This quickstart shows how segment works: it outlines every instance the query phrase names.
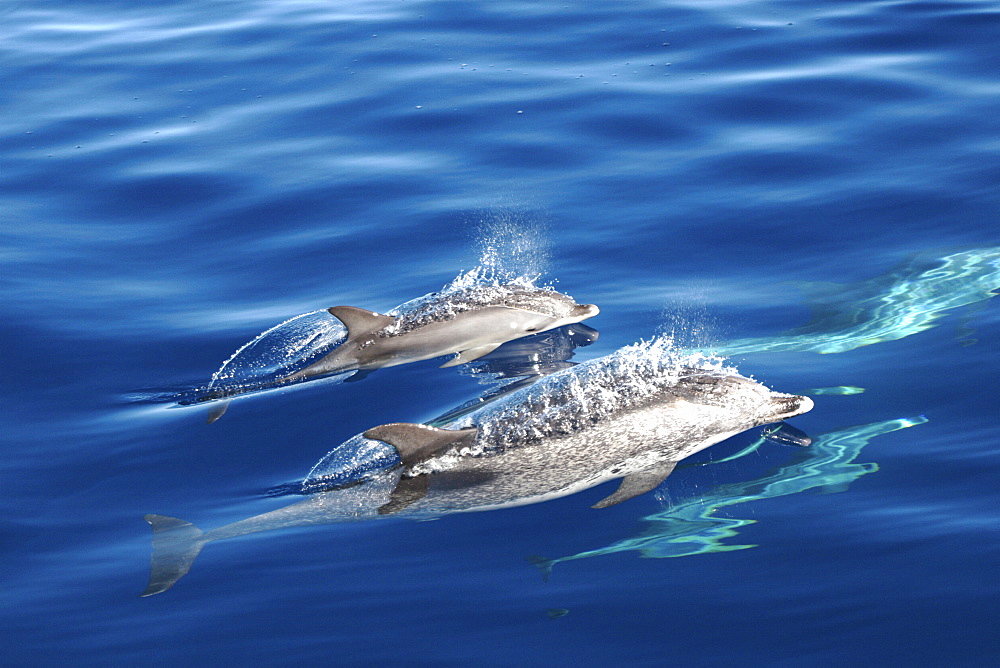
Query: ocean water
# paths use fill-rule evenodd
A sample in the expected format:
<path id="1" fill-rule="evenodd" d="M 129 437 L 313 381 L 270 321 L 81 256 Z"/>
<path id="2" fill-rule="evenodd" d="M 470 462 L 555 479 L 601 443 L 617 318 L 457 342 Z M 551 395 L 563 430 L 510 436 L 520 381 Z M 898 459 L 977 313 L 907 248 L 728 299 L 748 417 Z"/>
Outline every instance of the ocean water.
<path id="1" fill-rule="evenodd" d="M 706 665 L 1000 665 L 1000 382 L 1000 112 L 1000 3 L 987 1 L 551 2 L 245 0 L 75 3 L 25 0 L 0 7 L 0 282 L 3 298 L 0 639 L 3 665 Z M 814 439 L 808 448 L 785 447 L 746 431 L 687 460 L 653 492 L 601 511 L 589 507 L 615 490 L 613 482 L 544 503 L 416 521 L 403 518 L 271 530 L 209 544 L 170 590 L 140 599 L 150 574 L 150 513 L 182 518 L 207 531 L 302 501 L 300 483 L 328 452 L 357 433 L 386 422 L 428 422 L 493 391 L 531 352 L 559 348 L 552 370 L 666 335 L 680 348 L 725 356 L 729 365 L 777 390 L 811 395 L 816 408 L 790 422 Z M 442 369 L 436 359 L 385 369 L 356 382 L 317 382 L 236 398 L 218 422 L 205 424 L 216 403 L 180 403 L 205 391 L 225 361 L 263 332 L 301 314 L 306 347 L 324 308 L 344 304 L 382 312 L 467 277 L 537 280 L 602 309 L 579 333 L 508 344 L 477 364 Z M 268 340 L 237 359 L 252 376 L 284 363 Z"/>

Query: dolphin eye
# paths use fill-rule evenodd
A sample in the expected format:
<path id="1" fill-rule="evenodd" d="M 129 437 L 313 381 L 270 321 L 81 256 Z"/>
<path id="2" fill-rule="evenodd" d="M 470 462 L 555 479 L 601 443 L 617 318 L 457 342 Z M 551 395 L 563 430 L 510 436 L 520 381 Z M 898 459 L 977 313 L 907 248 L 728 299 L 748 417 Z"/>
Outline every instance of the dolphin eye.
<path id="1" fill-rule="evenodd" d="M 538 328 L 536 327 L 533 327 L 525 329 L 525 332 L 534 332 L 538 330 Z"/>

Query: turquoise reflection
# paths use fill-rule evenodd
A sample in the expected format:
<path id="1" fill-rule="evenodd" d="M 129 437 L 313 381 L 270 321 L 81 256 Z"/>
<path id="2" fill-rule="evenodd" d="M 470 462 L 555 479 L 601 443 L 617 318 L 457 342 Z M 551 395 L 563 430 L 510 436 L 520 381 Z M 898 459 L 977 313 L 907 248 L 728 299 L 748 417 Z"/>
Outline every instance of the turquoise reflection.
<path id="1" fill-rule="evenodd" d="M 682 502 L 643 518 L 650 526 L 642 535 L 617 542 L 609 546 L 555 559 L 531 558 L 547 576 L 556 563 L 633 550 L 652 558 L 676 557 L 746 549 L 755 546 L 743 544 L 727 544 L 722 542 L 737 535 L 740 528 L 756 520 L 713 516 L 719 509 L 758 500 L 796 494 L 817 488 L 827 492 L 843 492 L 852 481 L 879 468 L 873 463 L 854 463 L 863 448 L 875 437 L 928 422 L 926 417 L 897 419 L 852 427 L 819 436 L 811 446 L 798 451 L 795 460 L 766 476 L 747 482 L 722 485 L 695 499 Z"/>
<path id="2" fill-rule="evenodd" d="M 858 394 L 865 392 L 865 388 L 853 386 L 838 386 L 834 387 L 813 388 L 803 391 L 807 396 L 817 395 L 848 396 Z"/>
<path id="3" fill-rule="evenodd" d="M 816 312 L 811 323 L 776 337 L 739 339 L 722 345 L 713 353 L 731 355 L 755 352 L 799 352 L 838 353 L 881 342 L 901 339 L 931 328 L 945 311 L 987 300 L 1000 288 L 1000 246 L 955 253 L 929 262 L 918 259 L 885 276 L 851 285 L 827 284 L 810 284 L 803 287 Z"/>

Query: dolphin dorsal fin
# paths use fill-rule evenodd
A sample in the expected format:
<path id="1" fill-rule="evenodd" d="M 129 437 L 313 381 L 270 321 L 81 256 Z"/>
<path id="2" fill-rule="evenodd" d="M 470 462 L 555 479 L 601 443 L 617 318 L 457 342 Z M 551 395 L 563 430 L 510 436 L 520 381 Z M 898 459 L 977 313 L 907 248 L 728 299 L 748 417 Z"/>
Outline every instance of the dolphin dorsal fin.
<path id="1" fill-rule="evenodd" d="M 652 490 L 667 478 L 676 466 L 676 461 L 658 463 L 644 470 L 629 474 L 624 477 L 618 489 L 611 495 L 592 506 L 594 508 L 605 508 L 625 501 Z"/>
<path id="2" fill-rule="evenodd" d="M 328 309 L 329 313 L 341 321 L 347 327 L 349 339 L 353 338 L 382 329 L 394 323 L 395 317 L 380 314 L 360 308 L 348 306 L 335 306 Z"/>
<path id="3" fill-rule="evenodd" d="M 382 441 L 395 448 L 403 464 L 409 467 L 421 462 L 451 447 L 471 444 L 478 433 L 478 429 L 474 427 L 456 430 L 447 430 L 416 423 L 391 423 L 372 428 L 362 434 L 366 438 Z"/>

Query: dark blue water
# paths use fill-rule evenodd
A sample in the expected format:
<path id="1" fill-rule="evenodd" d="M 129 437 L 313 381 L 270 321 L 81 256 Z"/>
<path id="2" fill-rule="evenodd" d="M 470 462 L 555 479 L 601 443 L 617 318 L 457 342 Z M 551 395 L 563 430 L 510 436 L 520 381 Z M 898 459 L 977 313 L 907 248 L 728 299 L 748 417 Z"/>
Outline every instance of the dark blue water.
<path id="1" fill-rule="evenodd" d="M 0 197 L 3 304 L 2 645 L 3 665 L 396 664 L 995 665 L 1000 662 L 1000 427 L 997 410 L 1000 327 L 1000 112 L 998 2 L 317 2 L 233 1 L 82 4 L 25 0 L 0 8 Z M 686 345 L 723 352 L 743 372 L 779 390 L 811 394 L 817 407 L 793 422 L 816 441 L 805 450 L 758 443 L 758 432 L 745 432 L 698 455 L 654 492 L 606 510 L 590 509 L 614 484 L 540 504 L 417 522 L 402 519 L 273 531 L 210 544 L 172 590 L 144 599 L 151 543 L 147 512 L 184 518 L 207 530 L 284 506 L 302 497 L 281 495 L 337 444 L 377 423 L 428 420 L 489 390 L 480 377 L 432 360 L 380 371 L 356 383 L 319 383 L 236 401 L 218 423 L 205 425 L 207 407 L 178 408 L 171 397 L 200 386 L 244 343 L 287 318 L 342 303 L 381 311 L 434 290 L 480 265 L 497 273 L 541 272 L 562 291 L 600 307 L 598 341 L 575 350 L 573 361 L 592 359 L 665 331 Z"/>

